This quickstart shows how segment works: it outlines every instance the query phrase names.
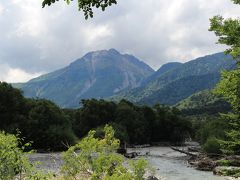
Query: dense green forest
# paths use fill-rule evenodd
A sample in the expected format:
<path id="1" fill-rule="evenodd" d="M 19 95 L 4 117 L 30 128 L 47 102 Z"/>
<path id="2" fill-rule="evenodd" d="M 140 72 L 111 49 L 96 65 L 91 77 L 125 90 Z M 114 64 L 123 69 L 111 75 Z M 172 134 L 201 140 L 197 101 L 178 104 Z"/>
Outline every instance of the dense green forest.
<path id="1" fill-rule="evenodd" d="M 161 105 L 156 105 L 152 107 L 144 106 L 138 106 L 126 100 L 122 100 L 118 103 L 102 100 L 90 99 L 81 101 L 81 108 L 75 109 L 62 109 L 49 100 L 39 99 L 30 99 L 24 98 L 20 90 L 14 88 L 9 84 L 2 82 L 0 84 L 0 118 L 1 120 L 0 129 L 6 132 L 15 134 L 21 132 L 20 136 L 24 138 L 26 142 L 32 141 L 33 148 L 47 150 L 60 150 L 64 149 L 69 145 L 75 144 L 77 140 L 84 137 L 91 129 L 96 129 L 96 135 L 101 136 L 103 127 L 107 124 L 112 125 L 116 132 L 116 137 L 120 139 L 121 141 L 130 144 L 143 144 L 155 142 L 165 142 L 178 143 L 183 141 L 192 134 L 192 126 L 190 121 L 183 118 L 177 108 L 173 108 Z"/>
<path id="2" fill-rule="evenodd" d="M 9 84 L 2 82 L 0 85 L 0 118 L 1 120 L 0 129 L 13 134 L 18 134 L 20 131 L 20 135 L 27 142 L 32 141 L 32 148 L 45 151 L 52 150 L 64 150 L 69 146 L 75 144 L 80 139 L 86 136 L 90 130 L 95 129 L 97 137 L 102 137 L 105 124 L 109 124 L 114 128 L 116 137 L 123 143 L 132 144 L 140 144 L 171 143 L 177 144 L 181 143 L 187 138 L 191 138 L 199 142 L 203 145 L 204 149 L 208 152 L 221 153 L 221 148 L 218 139 L 224 140 L 227 138 L 225 131 L 229 129 L 228 119 L 222 117 L 219 113 L 227 113 L 231 111 L 230 104 L 225 101 L 222 97 L 214 94 L 210 91 L 204 91 L 197 93 L 182 101 L 174 107 L 166 106 L 158 104 L 154 106 L 142 106 L 134 104 L 126 100 L 122 100 L 117 103 L 111 101 L 92 99 L 81 101 L 78 109 L 62 109 L 51 101 L 43 99 L 30 99 L 23 97 L 22 92 Z"/>

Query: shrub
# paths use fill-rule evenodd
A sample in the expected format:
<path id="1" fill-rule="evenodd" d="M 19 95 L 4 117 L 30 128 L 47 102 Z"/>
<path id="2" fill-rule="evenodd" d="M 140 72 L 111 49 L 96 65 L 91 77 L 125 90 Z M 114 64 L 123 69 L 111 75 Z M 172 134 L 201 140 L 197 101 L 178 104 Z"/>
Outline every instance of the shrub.
<path id="1" fill-rule="evenodd" d="M 219 170 L 218 170 L 217 174 L 223 176 L 230 176 L 235 178 L 239 178 L 240 176 L 240 169 L 236 167 L 232 168 L 234 167 L 226 167 L 228 168 L 225 167 L 223 168 Z"/>
<path id="2" fill-rule="evenodd" d="M 148 165 L 147 161 L 142 159 L 134 162 L 129 162 L 121 155 L 116 153 L 116 150 L 119 148 L 120 142 L 119 140 L 114 138 L 114 131 L 112 127 L 107 124 L 104 129 L 104 137 L 101 139 L 95 138 L 95 131 L 90 131 L 86 137 L 82 139 L 79 143 L 74 146 L 70 147 L 67 151 L 63 153 L 63 157 L 64 163 L 62 167 L 62 172 L 64 176 L 64 179 L 76 179 L 85 177 L 87 179 L 105 179 L 109 180 L 111 179 L 116 180 L 120 179 L 129 180 L 135 179 L 138 180 L 142 180 Z"/>
<path id="3" fill-rule="evenodd" d="M 37 180 L 50 178 L 51 176 L 50 174 L 46 174 L 40 171 L 37 171 L 35 167 L 30 163 L 28 159 L 28 154 L 30 153 L 25 153 L 24 151 L 30 144 L 28 143 L 19 148 L 21 140 L 18 136 L 7 134 L 4 132 L 0 132 L 0 179 L 13 179 L 17 177 L 16 179 L 33 179 Z"/>
<path id="4" fill-rule="evenodd" d="M 208 153 L 220 154 L 222 153 L 220 149 L 221 149 L 220 145 L 218 141 L 215 137 L 209 137 L 206 142 L 203 146 L 204 151 L 206 151 Z"/>

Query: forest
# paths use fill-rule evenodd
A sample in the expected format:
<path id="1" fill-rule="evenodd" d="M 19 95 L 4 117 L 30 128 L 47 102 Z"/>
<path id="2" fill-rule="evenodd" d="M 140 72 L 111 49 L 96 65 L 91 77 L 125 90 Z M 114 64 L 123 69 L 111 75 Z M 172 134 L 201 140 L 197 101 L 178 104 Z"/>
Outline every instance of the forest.
<path id="1" fill-rule="evenodd" d="M 218 97 L 207 91 L 199 94 L 192 97 L 195 101 L 186 100 L 174 107 L 158 104 L 151 106 L 143 106 L 134 104 L 124 99 L 118 102 L 107 101 L 102 99 L 98 100 L 96 99 L 82 100 L 79 104 L 79 108 L 75 109 L 65 109 L 61 108 L 49 100 L 41 99 L 25 98 L 20 90 L 12 87 L 9 83 L 0 82 L 0 118 L 1 120 L 0 129 L 8 133 L 17 134 L 27 142 L 32 142 L 31 148 L 35 149 L 41 152 L 65 150 L 70 146 L 76 144 L 79 140 L 86 136 L 89 131 L 95 129 L 97 137 L 102 137 L 104 125 L 109 124 L 114 128 L 116 137 L 120 140 L 122 145 L 127 144 L 128 146 L 145 144 L 154 145 L 181 145 L 187 140 L 196 140 L 203 146 L 207 153 L 222 153 L 218 139 L 226 140 L 227 138 L 225 131 L 231 128 L 228 121 L 223 114 L 219 116 L 219 112 L 225 113 L 232 111 L 229 105 L 223 99 Z M 196 99 L 201 98 L 202 104 Z M 192 105 L 187 106 L 188 103 Z"/>
<path id="2" fill-rule="evenodd" d="M 192 132 L 192 126 L 190 121 L 181 116 L 180 111 L 176 108 L 158 104 L 152 107 L 135 105 L 129 101 L 123 100 L 117 103 L 111 101 L 91 99 L 81 101 L 78 109 L 62 109 L 52 102 L 48 100 L 40 99 L 32 99 L 24 98 L 21 91 L 4 82 L 0 82 L 0 118 L 1 120 L 0 129 L 6 132 L 15 134 L 20 133 L 20 135 L 27 142 L 31 141 L 33 149 L 46 150 L 62 150 L 67 148 L 67 145 L 73 145 L 79 139 L 83 138 L 90 130 L 94 129 L 98 132 L 95 134 L 101 136 L 102 130 L 106 123 L 112 126 L 116 132 L 116 137 L 121 140 L 121 141 L 131 145 L 136 144 L 148 144 L 160 142 L 180 143 L 191 136 Z"/>

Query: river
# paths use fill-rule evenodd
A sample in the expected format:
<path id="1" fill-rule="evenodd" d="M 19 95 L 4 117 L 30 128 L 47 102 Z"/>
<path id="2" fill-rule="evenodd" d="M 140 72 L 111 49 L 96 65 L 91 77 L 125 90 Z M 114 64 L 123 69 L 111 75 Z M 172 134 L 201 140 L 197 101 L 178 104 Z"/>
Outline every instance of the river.
<path id="1" fill-rule="evenodd" d="M 223 180 L 227 178 L 213 175 L 213 172 L 199 171 L 197 170 L 188 165 L 187 161 L 188 157 L 184 154 L 177 152 L 168 147 L 151 147 L 149 148 L 139 148 L 129 149 L 129 152 L 134 151 L 144 154 L 148 153 L 150 155 L 145 158 L 149 161 L 149 162 L 156 170 L 156 174 L 163 178 L 165 180 Z"/>
<path id="2" fill-rule="evenodd" d="M 156 170 L 156 174 L 164 180 L 221 180 L 228 179 L 224 177 L 214 176 L 212 172 L 198 171 L 188 165 L 187 160 L 188 157 L 185 155 L 175 151 L 168 147 L 151 147 L 147 148 L 136 148 L 128 149 L 128 152 L 134 151 L 139 153 L 144 154 L 148 153 L 148 156 L 144 156 L 149 162 Z M 41 168 L 54 171 L 55 172 L 59 172 L 60 167 L 62 162 L 60 153 L 55 153 L 41 154 L 37 153 L 31 155 L 30 160 L 33 161 L 38 161 L 42 162 Z"/>

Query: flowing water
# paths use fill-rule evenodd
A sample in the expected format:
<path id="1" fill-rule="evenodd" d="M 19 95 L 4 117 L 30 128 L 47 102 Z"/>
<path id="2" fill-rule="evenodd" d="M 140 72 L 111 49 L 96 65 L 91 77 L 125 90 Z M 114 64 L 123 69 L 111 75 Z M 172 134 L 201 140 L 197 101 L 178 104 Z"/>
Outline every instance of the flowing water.
<path id="1" fill-rule="evenodd" d="M 213 175 L 213 173 L 211 172 L 199 171 L 195 169 L 188 165 L 187 161 L 188 157 L 184 154 L 175 151 L 168 147 L 150 147 L 148 148 L 135 148 L 129 149 L 129 152 L 134 151 L 134 152 L 138 152 L 142 154 L 149 154 L 146 158 L 150 163 L 153 167 L 155 167 L 157 175 L 158 175 L 164 179 L 169 180 L 222 180 L 226 179 L 226 178 Z"/>
<path id="2" fill-rule="evenodd" d="M 175 151 L 168 147 L 150 147 L 148 148 L 134 148 L 128 149 L 128 152 L 138 152 L 142 154 L 148 154 L 148 156 L 144 156 L 156 170 L 156 174 L 160 176 L 164 180 L 223 180 L 228 178 L 214 176 L 212 172 L 208 172 L 200 171 L 196 170 L 188 165 L 187 161 L 188 157 L 185 155 Z M 31 161 L 38 161 L 42 162 L 41 168 L 43 168 L 47 170 L 51 170 L 57 173 L 62 163 L 61 157 L 60 153 L 39 154 L 37 153 L 30 156 Z"/>

